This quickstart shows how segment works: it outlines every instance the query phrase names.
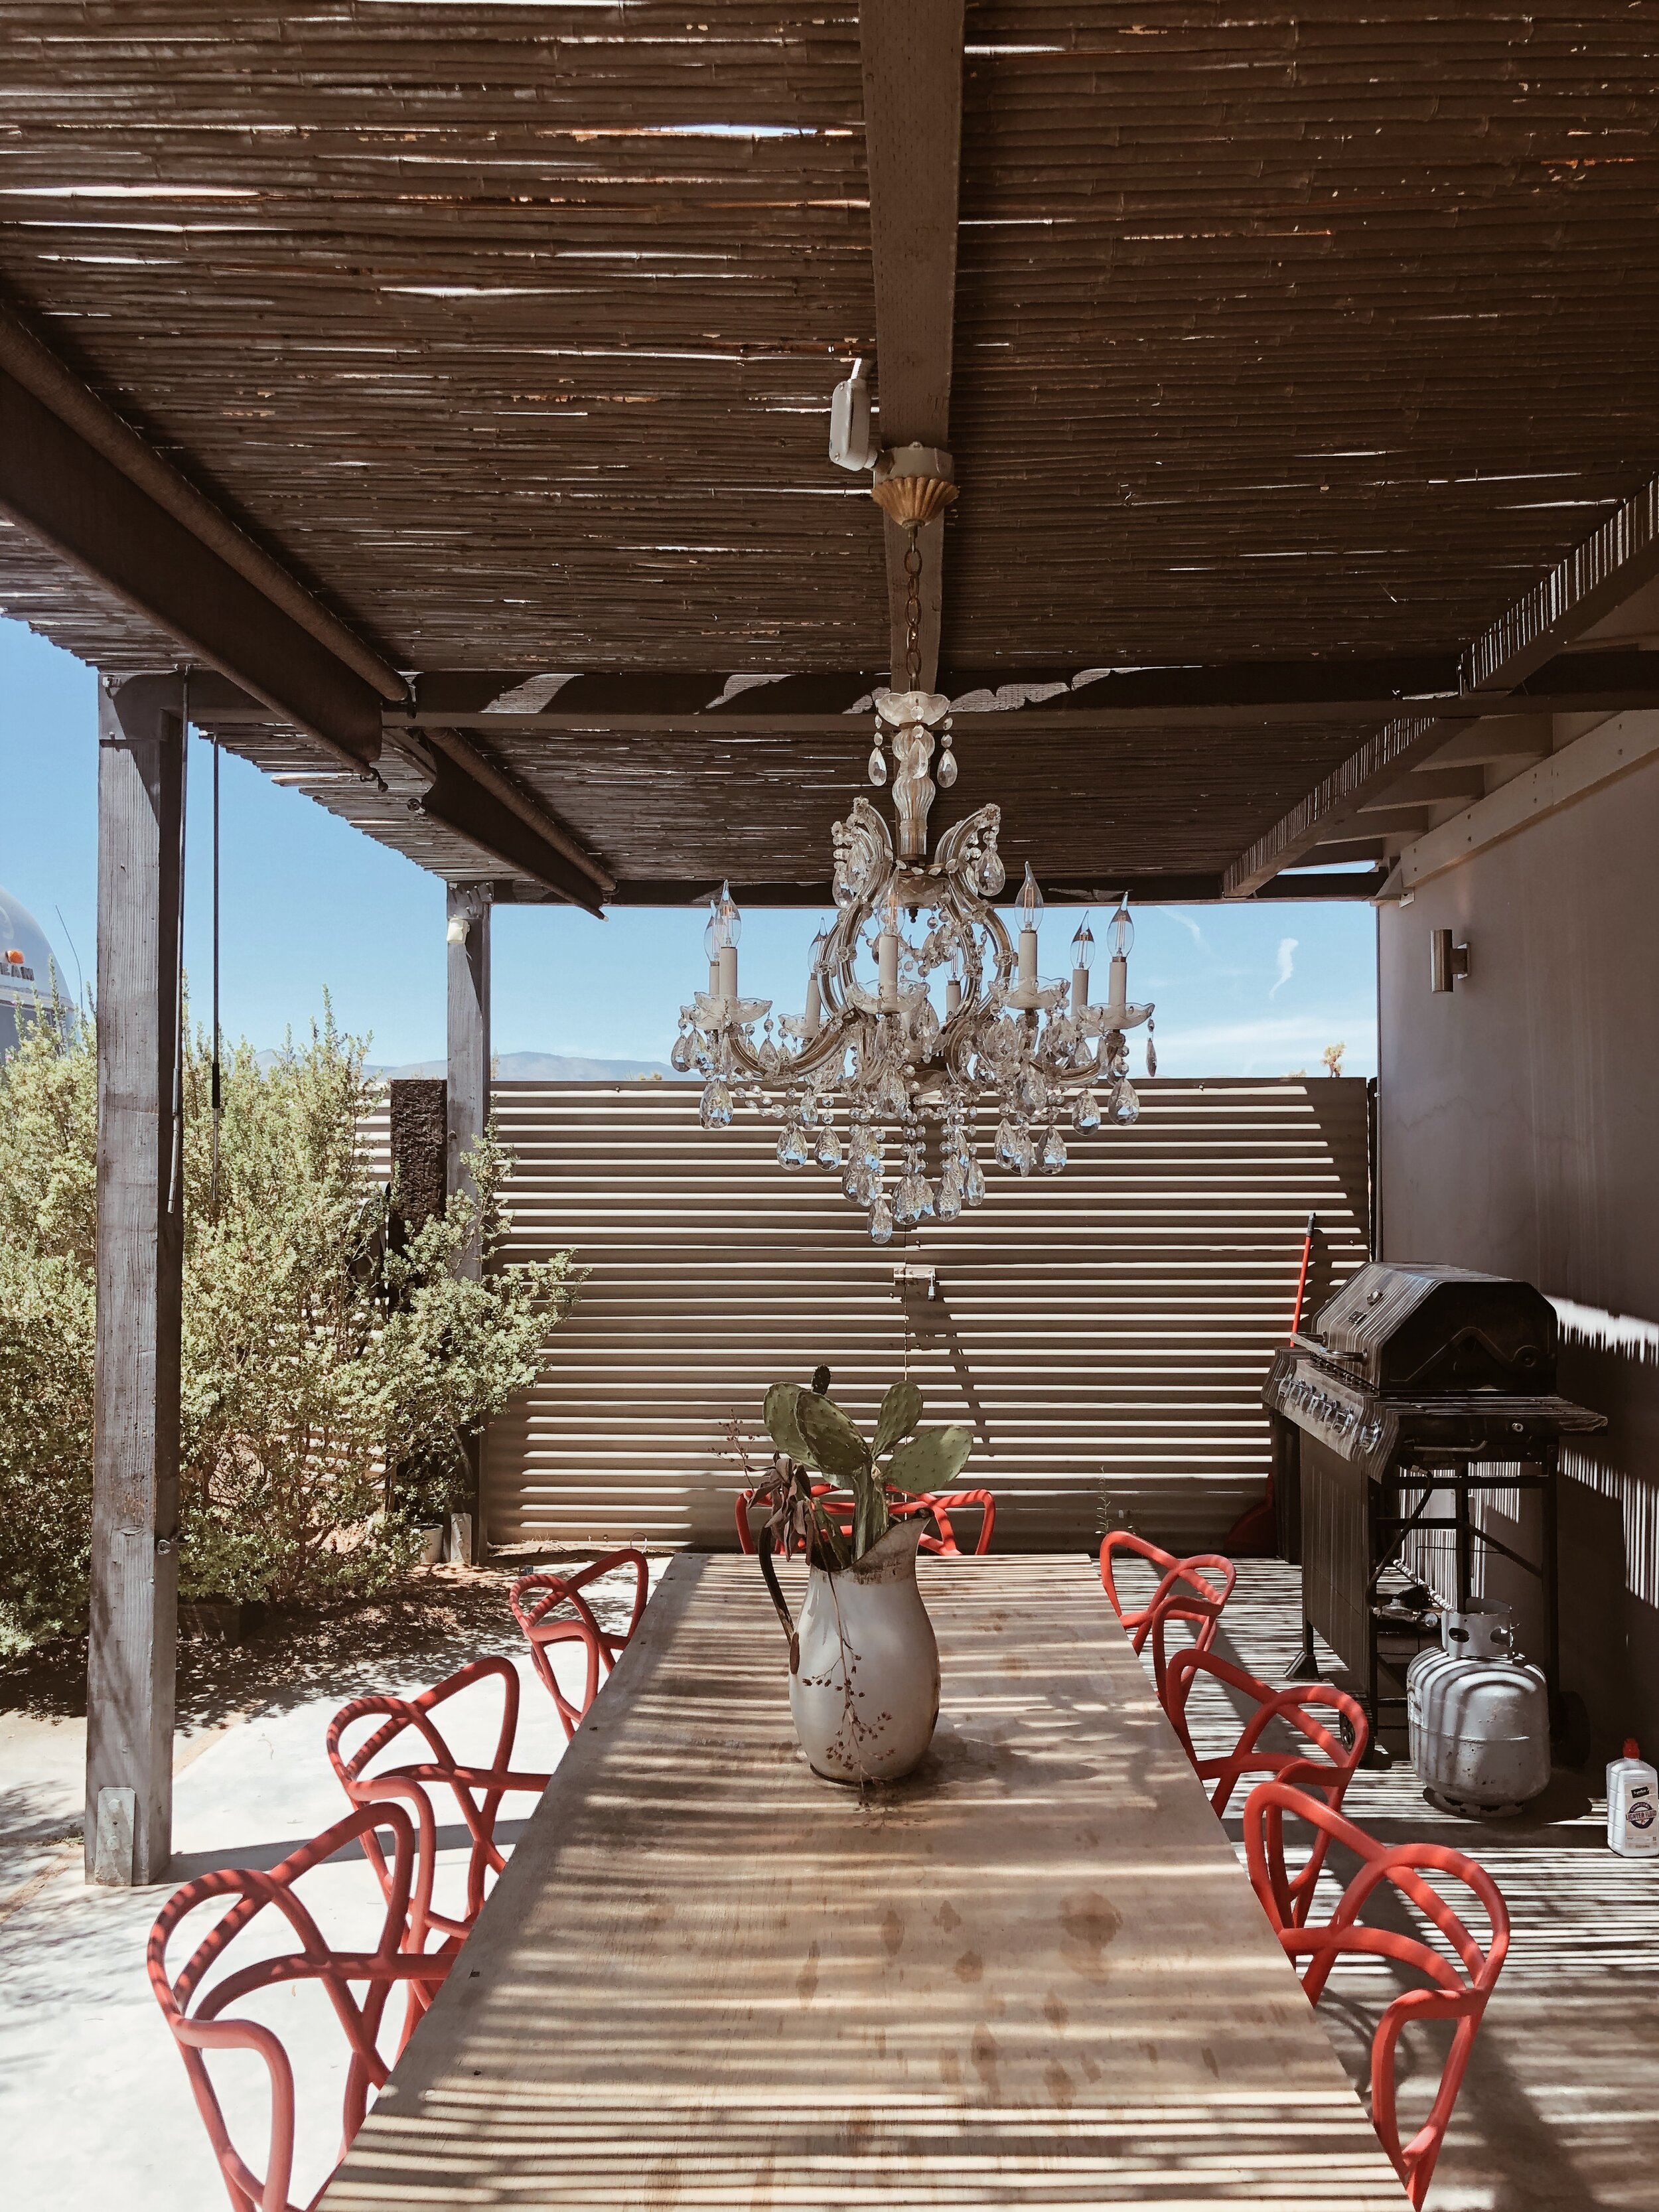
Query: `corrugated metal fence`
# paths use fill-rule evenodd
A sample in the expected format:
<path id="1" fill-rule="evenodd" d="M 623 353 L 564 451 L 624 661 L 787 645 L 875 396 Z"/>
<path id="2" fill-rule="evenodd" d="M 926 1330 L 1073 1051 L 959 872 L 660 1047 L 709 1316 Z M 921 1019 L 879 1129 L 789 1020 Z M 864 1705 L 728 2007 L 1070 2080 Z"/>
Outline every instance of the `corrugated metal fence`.
<path id="1" fill-rule="evenodd" d="M 494 1091 L 495 1127 L 516 1158 L 509 1258 L 532 1258 L 568 1245 L 589 1272 L 575 1313 L 551 1335 L 541 1380 L 525 1403 L 491 1428 L 486 1458 L 487 1519 L 492 1543 L 592 1544 L 644 1535 L 658 1545 L 730 1545 L 738 1472 L 720 1447 L 734 1410 L 752 1438 L 765 1386 L 830 1364 L 836 1397 L 867 1425 L 881 1389 L 906 1366 L 925 1393 L 928 1421 L 969 1421 L 978 1439 L 967 1477 L 997 1493 L 999 1548 L 1082 1542 L 1095 1528 L 1101 1492 L 1129 1505 L 1142 1531 L 1195 1541 L 1217 1538 L 1266 1482 L 1268 1439 L 1258 1392 L 1273 1346 L 1288 1326 L 1306 1216 L 1316 1209 L 1322 1227 L 1311 1306 L 1364 1257 L 1367 1191 L 1365 1085 L 1355 1079 L 1148 1082 L 1138 1126 L 1074 1139 L 1064 1175 L 1022 1182 L 988 1164 L 990 1195 L 977 1214 L 875 1249 L 833 1176 L 777 1166 L 775 1127 L 744 1115 L 726 1132 L 701 1130 L 695 1085 L 501 1083 Z M 937 1297 L 898 1294 L 895 1267 L 936 1267 Z"/>

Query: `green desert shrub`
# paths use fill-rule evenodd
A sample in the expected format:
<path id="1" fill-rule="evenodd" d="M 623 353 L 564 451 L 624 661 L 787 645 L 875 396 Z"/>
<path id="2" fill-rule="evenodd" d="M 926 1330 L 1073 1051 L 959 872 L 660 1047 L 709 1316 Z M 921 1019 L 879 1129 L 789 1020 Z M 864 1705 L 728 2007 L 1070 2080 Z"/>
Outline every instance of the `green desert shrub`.
<path id="1" fill-rule="evenodd" d="M 453 1195 L 445 1211 L 408 1233 L 362 1154 L 362 1124 L 381 1095 L 366 1070 L 363 1042 L 339 1034 L 329 1014 L 266 1066 L 243 1043 L 226 1060 L 216 1194 L 213 1180 L 209 1050 L 198 1036 L 185 1054 L 185 1254 L 179 1526 L 181 1593 L 314 1604 L 381 1588 L 414 1558 L 416 1526 L 464 1494 L 467 1437 L 532 1381 L 540 1346 L 573 1295 L 568 1254 L 534 1266 L 501 1266 L 507 1156 L 486 1138 L 469 1159 L 476 1197 Z M 0 1071 L 0 1642 L 25 1642 L 84 1626 L 89 1535 L 94 1323 L 96 1057 L 94 1024 L 84 1018 L 70 1030 L 38 1025 Z M 458 1258 L 473 1244 L 484 1253 L 480 1278 L 459 1271 Z"/>

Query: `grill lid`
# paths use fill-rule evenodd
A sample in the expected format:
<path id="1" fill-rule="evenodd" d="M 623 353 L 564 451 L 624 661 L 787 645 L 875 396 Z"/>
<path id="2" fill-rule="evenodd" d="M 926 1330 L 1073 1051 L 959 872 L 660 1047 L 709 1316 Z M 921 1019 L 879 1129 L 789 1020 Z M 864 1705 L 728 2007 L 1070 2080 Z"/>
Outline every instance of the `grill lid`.
<path id="1" fill-rule="evenodd" d="M 1312 1333 L 1330 1351 L 1354 1367 L 1373 1388 L 1383 1391 L 1498 1389 L 1516 1393 L 1550 1392 L 1555 1388 L 1558 1328 L 1554 1310 L 1535 1288 L 1523 1282 L 1446 1265 L 1423 1263 L 1371 1263 L 1361 1267 L 1320 1311 Z"/>

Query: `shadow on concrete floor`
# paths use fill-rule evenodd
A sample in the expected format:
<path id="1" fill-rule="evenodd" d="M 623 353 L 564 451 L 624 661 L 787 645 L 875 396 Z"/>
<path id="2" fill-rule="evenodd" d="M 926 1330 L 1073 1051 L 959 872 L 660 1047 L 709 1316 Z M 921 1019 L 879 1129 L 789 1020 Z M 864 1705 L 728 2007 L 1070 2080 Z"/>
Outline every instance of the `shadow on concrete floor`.
<path id="1" fill-rule="evenodd" d="M 550 1562 L 555 1555 L 543 1553 L 507 1558 L 481 1568 L 419 1568 L 378 1599 L 347 1601 L 324 1610 L 274 1609 L 238 1644 L 182 1638 L 179 1649 L 177 1729 L 189 1736 L 254 1711 L 282 1711 L 323 1694 L 351 1697 L 383 1686 L 390 1666 L 436 1679 L 461 1666 L 495 1639 L 516 1642 L 518 1632 L 507 1603 L 509 1585 L 529 1565 Z M 69 1638 L 0 1665 L 0 1710 L 46 1720 L 85 1718 L 87 1643 Z"/>

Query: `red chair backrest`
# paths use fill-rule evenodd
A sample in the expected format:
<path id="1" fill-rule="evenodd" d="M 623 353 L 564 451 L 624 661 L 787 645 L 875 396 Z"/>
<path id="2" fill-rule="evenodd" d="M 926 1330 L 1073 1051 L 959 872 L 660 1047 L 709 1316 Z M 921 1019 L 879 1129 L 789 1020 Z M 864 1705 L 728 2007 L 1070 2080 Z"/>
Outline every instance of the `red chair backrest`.
<path id="1" fill-rule="evenodd" d="M 428 1930 L 459 1944 L 470 1931 L 483 1903 L 487 1877 L 501 1872 L 506 1861 L 494 1841 L 495 1820 L 504 1796 L 515 1791 L 538 1796 L 551 1778 L 544 1772 L 515 1772 L 511 1766 L 520 1705 L 519 1674 L 507 1658 L 493 1656 L 479 1659 L 411 1699 L 386 1693 L 356 1699 L 337 1711 L 327 1730 L 326 1753 L 349 1800 L 357 1806 L 400 1800 L 411 1808 L 421 1845 L 410 1912 L 415 1950 L 426 1950 Z M 503 1709 L 493 1757 L 486 1767 L 459 1762 L 434 1717 L 438 1708 L 477 1682 L 493 1679 L 501 1684 Z M 433 1908 L 437 1823 L 433 1790 L 450 1792 L 471 1837 L 465 1908 L 460 1916 L 441 1914 Z M 388 1896 L 392 1872 L 373 1832 L 364 1837 L 363 1848 Z M 394 1746 L 426 1753 L 411 1763 L 368 1771 Z M 380 1723 L 349 1752 L 343 1740 L 360 1723 Z"/>
<path id="2" fill-rule="evenodd" d="M 1510 1923 L 1501 1892 L 1479 1863 L 1451 1848 L 1421 1842 L 1384 1846 L 1326 1804 L 1281 1780 L 1258 1784 L 1245 1803 L 1244 1832 L 1249 1877 L 1289 1958 L 1308 1960 L 1301 1978 L 1309 1999 L 1317 2002 L 1338 1960 L 1346 1955 L 1380 1958 L 1419 1972 L 1426 1984 L 1395 1996 L 1382 2014 L 1371 2045 L 1372 2122 L 1414 2208 L 1421 2211 L 1481 2020 L 1507 1954 Z M 1285 1869 L 1283 1829 L 1286 1813 L 1314 1827 L 1323 1844 L 1340 1843 L 1362 1862 L 1328 1923 L 1302 1925 L 1294 1917 L 1296 1885 Z M 1396 2053 L 1400 2035 L 1409 2021 L 1449 2019 L 1457 2024 L 1428 2117 L 1408 2141 L 1401 2142 L 1397 2107 Z M 1389 1883 L 1436 1929 L 1453 1955 L 1393 1928 L 1364 1924 L 1358 1917 L 1372 1893 Z M 1486 1916 L 1491 1934 L 1483 1947 L 1461 1915 L 1425 1877 L 1431 1873 L 1456 1880 L 1471 1893 Z"/>
<path id="3" fill-rule="evenodd" d="M 628 1547 L 604 1556 L 572 1574 L 534 1571 L 519 1577 L 509 1594 L 513 1612 L 529 1643 L 533 1664 L 555 1703 L 568 1739 L 590 1709 L 599 1687 L 602 1668 L 606 1675 L 636 1632 L 648 1595 L 648 1566 L 642 1553 Z M 635 1575 L 635 1595 L 628 1628 L 619 1634 L 604 1629 L 580 1592 L 591 1582 L 627 1565 Z M 548 1655 L 551 1645 L 562 1642 L 580 1642 L 586 1648 L 586 1667 L 585 1688 L 580 1705 L 574 1704 L 561 1689 Z M 559 1607 L 569 1606 L 569 1618 L 556 1618 Z"/>
<path id="4" fill-rule="evenodd" d="M 1224 1608 L 1236 1585 L 1237 1571 L 1232 1561 L 1219 1554 L 1175 1555 L 1127 1530 L 1109 1531 L 1101 1546 L 1100 1565 L 1103 1588 L 1137 1654 L 1151 1641 L 1156 1691 L 1161 1703 L 1167 1703 L 1167 1626 L 1176 1619 L 1189 1624 L 1194 1648 L 1207 1651 L 1212 1645 Z M 1127 1612 L 1115 1588 L 1115 1571 L 1125 1555 L 1152 1565 L 1160 1578 L 1146 1606 Z"/>
<path id="5" fill-rule="evenodd" d="M 383 2086 L 393 2061 L 379 2050 L 386 2003 L 395 1988 L 420 1989 L 428 2001 L 448 1963 L 410 1948 L 409 1911 L 419 1856 L 416 1826 L 401 1805 L 358 1808 L 271 1870 L 222 1870 L 198 1877 L 175 1893 L 153 1925 L 147 1954 L 150 1984 L 179 2050 L 234 2212 L 296 2212 L 289 2201 L 296 2118 L 294 2074 L 287 2050 L 275 2031 L 260 2021 L 224 2016 L 240 1999 L 274 1985 L 314 1980 L 325 1989 L 351 2052 L 343 2103 L 342 2158 L 361 2124 L 370 2090 Z M 293 1887 L 302 1875 L 377 1827 L 392 1834 L 380 1936 L 372 1951 L 350 1954 L 332 1949 Z M 209 2069 L 210 2053 L 251 2050 L 264 2062 L 270 2086 L 270 2137 L 263 2174 L 255 2172 L 234 2147 Z M 235 1939 L 267 1910 L 287 1923 L 295 1940 L 293 1947 L 204 1984 Z M 189 1914 L 214 1897 L 226 1899 L 228 1908 L 194 1949 L 180 1973 L 170 1975 L 166 1954 L 175 1930 Z M 360 2000 L 353 1984 L 367 1985 Z"/>
<path id="6" fill-rule="evenodd" d="M 996 1514 L 994 1496 L 987 1490 L 966 1490 L 939 1494 L 920 1494 L 907 1500 L 890 1500 L 890 1512 L 896 1520 L 926 1515 L 933 1525 L 920 1540 L 919 1550 L 935 1555 L 960 1556 L 963 1550 L 950 1516 L 953 1510 L 977 1510 L 981 1517 L 973 1554 L 983 1555 L 990 1549 Z M 813 1499 L 829 1498 L 842 1536 L 851 1538 L 854 1500 L 825 1481 L 811 1486 Z M 756 1492 L 750 1489 L 737 1494 L 735 1518 L 740 1549 L 752 1556 L 756 1547 L 749 1516 Z M 799 1541 L 794 1548 L 798 1556 L 805 1547 Z"/>
<path id="7" fill-rule="evenodd" d="M 1170 1661 L 1164 1703 L 1166 1712 L 1199 1778 L 1212 1786 L 1211 1802 L 1218 1816 L 1224 1812 L 1237 1783 L 1246 1775 L 1262 1775 L 1320 1794 L 1329 1809 L 1338 1811 L 1369 1741 L 1369 1723 L 1358 1700 L 1327 1681 L 1267 1685 L 1213 1652 L 1194 1647 L 1177 1651 Z M 1255 1706 L 1230 1753 L 1200 1759 L 1194 1749 L 1187 1710 L 1193 1686 L 1201 1677 L 1218 1683 L 1248 1698 Z M 1309 1863 L 1290 1885 L 1285 1900 L 1287 1924 L 1301 1924 L 1306 1918 L 1325 1855 L 1326 1838 L 1317 1834 Z M 1302 1740 L 1291 1750 L 1273 1750 L 1262 1741 L 1277 1723 Z M 1336 1725 L 1319 1717 L 1322 1710 Z"/>
<path id="8" fill-rule="evenodd" d="M 1174 1555 L 1129 1530 L 1113 1530 L 1103 1538 L 1100 1553 L 1100 1568 L 1103 1589 L 1125 1631 L 1133 1634 L 1136 1651 L 1141 1650 L 1157 1608 L 1178 1594 L 1215 1607 L 1218 1613 L 1235 1588 L 1237 1571 L 1232 1561 L 1219 1554 Z M 1125 1557 L 1135 1558 L 1152 1566 L 1159 1578 L 1152 1599 L 1139 1609 L 1127 1611 L 1115 1587 L 1116 1571 Z"/>
<path id="9" fill-rule="evenodd" d="M 890 1501 L 890 1510 L 896 1520 L 925 1515 L 933 1523 L 933 1528 L 921 1536 L 919 1550 L 938 1556 L 962 1556 L 962 1547 L 951 1517 L 952 1512 L 977 1509 L 980 1517 L 977 1537 L 972 1547 L 975 1557 L 986 1554 L 990 1549 L 994 1528 L 996 1507 L 994 1495 L 985 1489 L 920 1494 L 908 1500 Z"/>

